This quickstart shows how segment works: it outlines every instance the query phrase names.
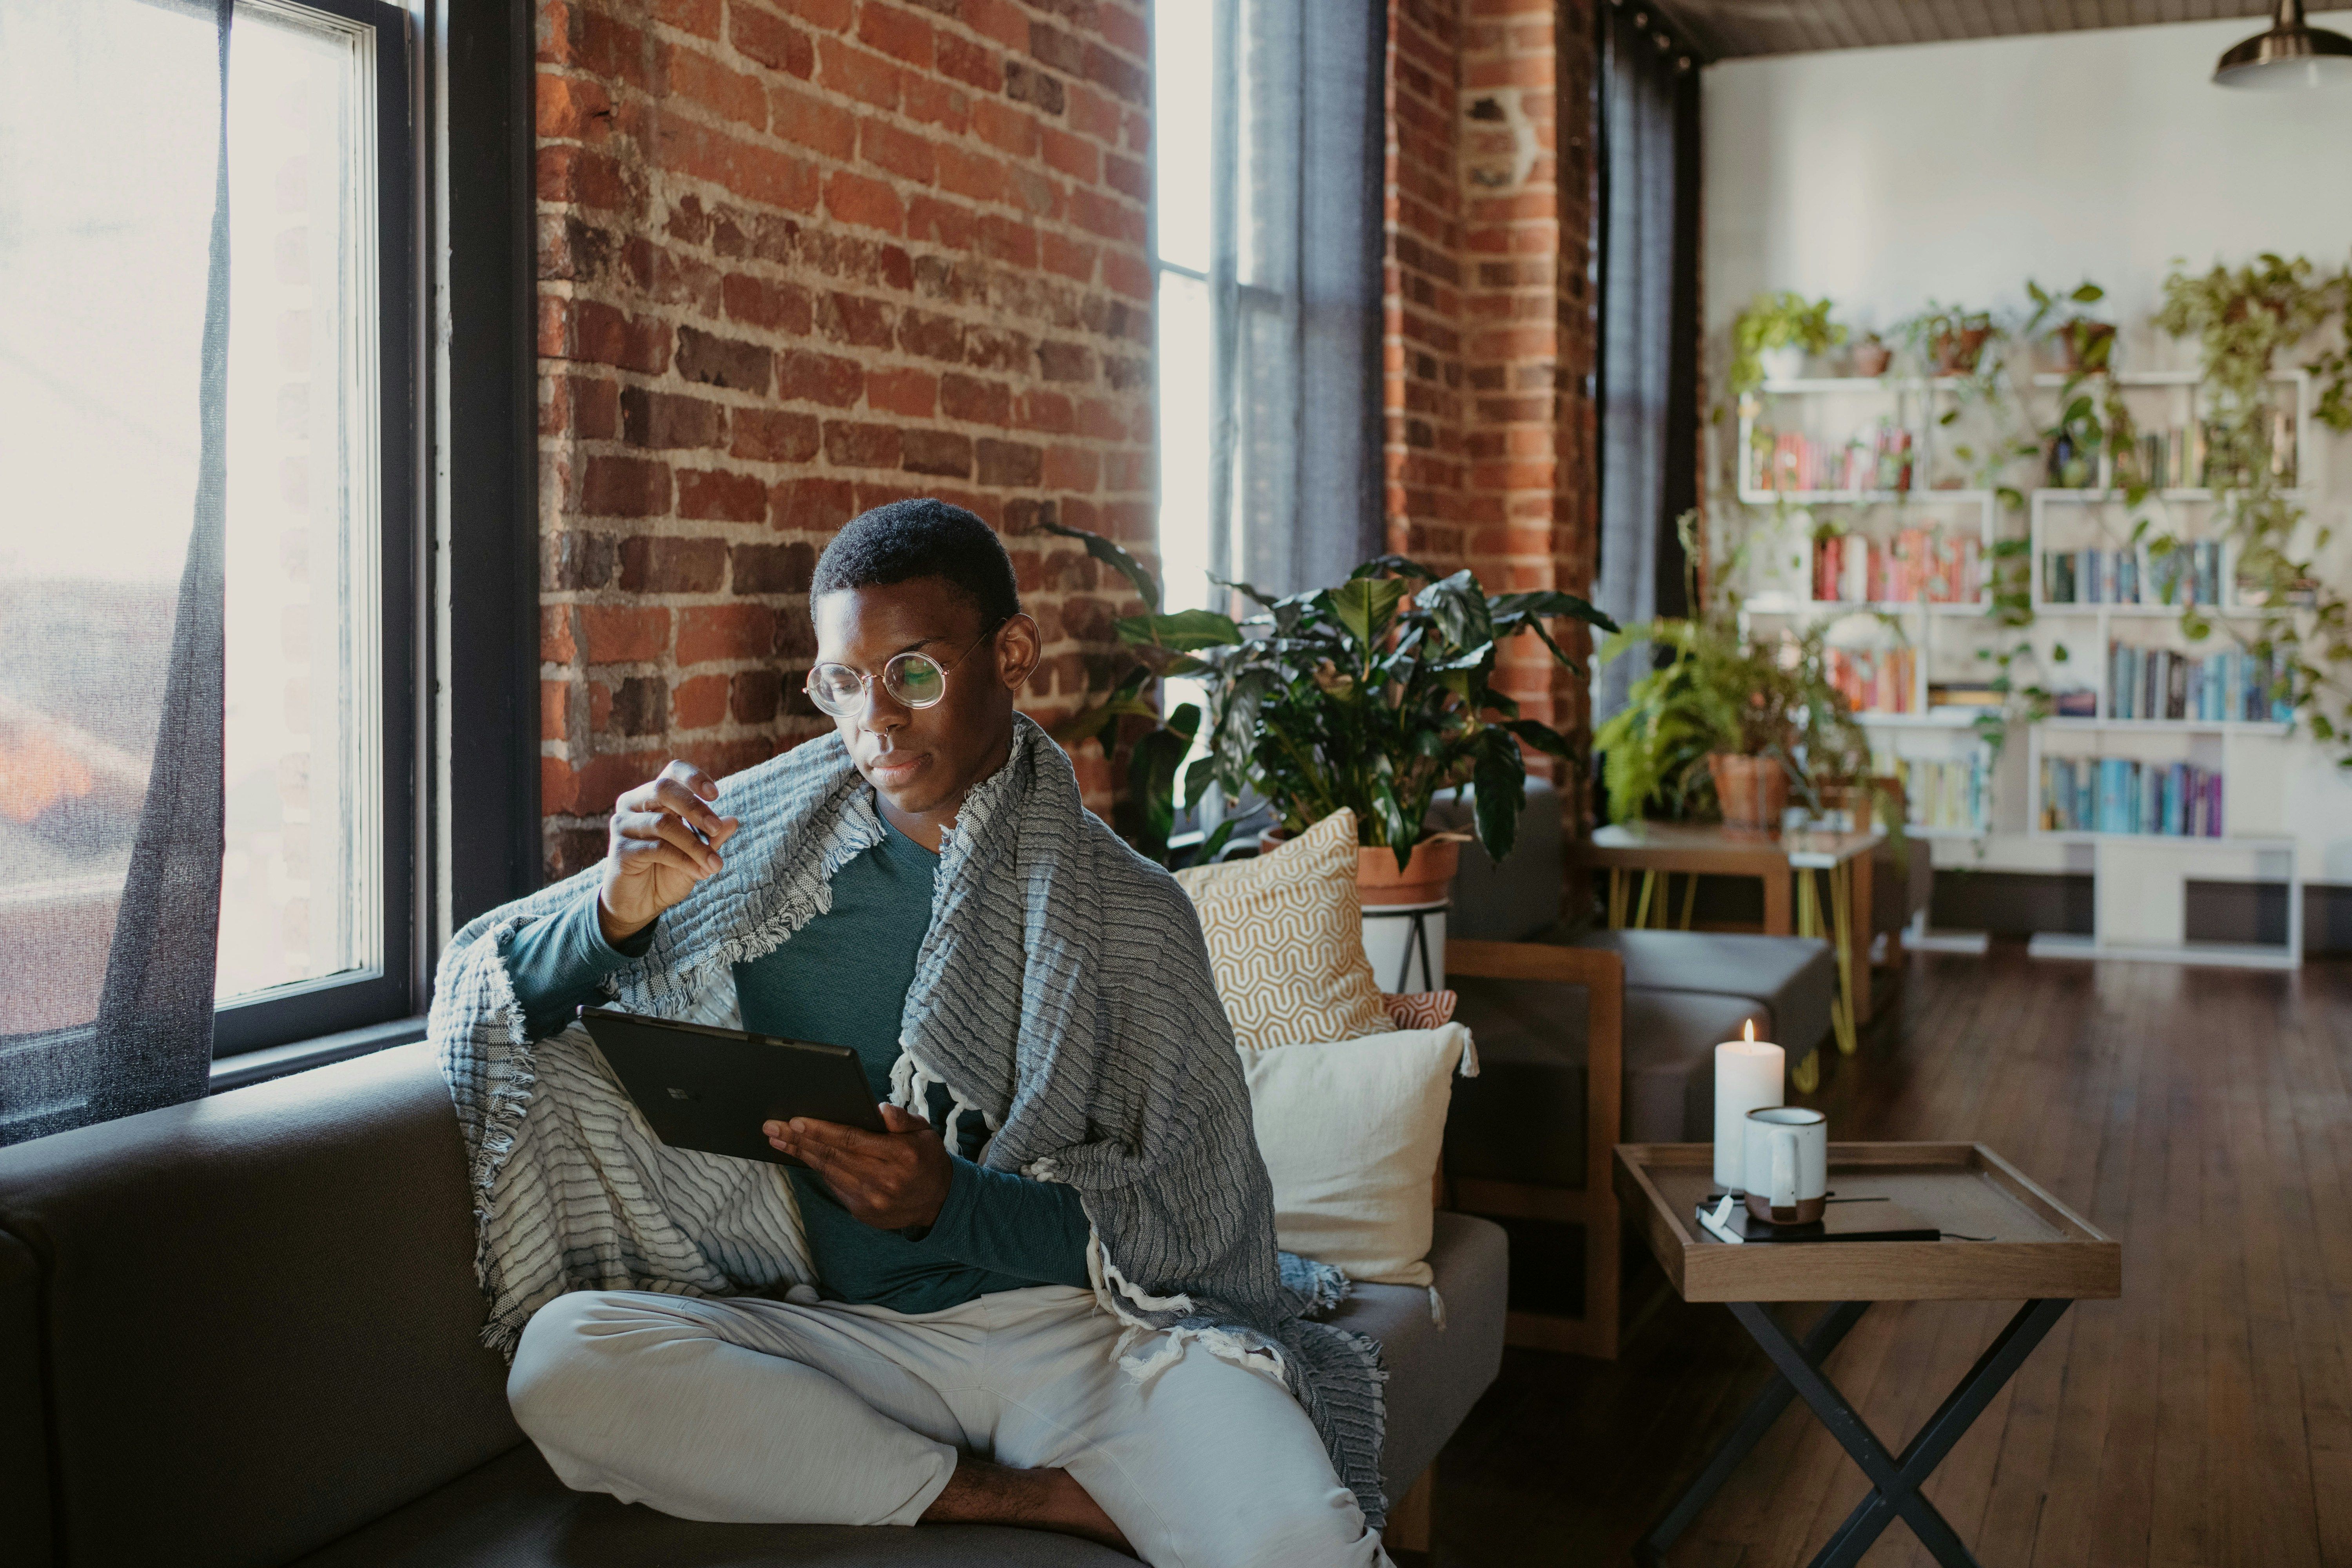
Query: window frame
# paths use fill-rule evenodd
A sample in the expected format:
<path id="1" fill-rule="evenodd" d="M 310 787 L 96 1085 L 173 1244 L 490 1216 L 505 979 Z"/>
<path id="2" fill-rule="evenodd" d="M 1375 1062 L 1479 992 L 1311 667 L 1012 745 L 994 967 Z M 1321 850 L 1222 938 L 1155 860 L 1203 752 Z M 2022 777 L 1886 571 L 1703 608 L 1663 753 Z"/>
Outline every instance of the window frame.
<path id="1" fill-rule="evenodd" d="M 419 607 L 423 530 L 418 504 L 419 438 L 418 247 L 415 242 L 415 175 L 421 137 L 412 89 L 413 18 L 391 0 L 271 0 L 286 9 L 314 11 L 373 32 L 374 38 L 374 250 L 376 260 L 378 446 L 379 734 L 376 738 L 380 820 L 375 826 L 382 962 L 374 971 L 325 976 L 215 1005 L 213 1055 L 215 1061 L 404 1018 L 416 1011 L 422 963 L 419 940 L 420 753 L 420 650 L 426 646 Z"/>

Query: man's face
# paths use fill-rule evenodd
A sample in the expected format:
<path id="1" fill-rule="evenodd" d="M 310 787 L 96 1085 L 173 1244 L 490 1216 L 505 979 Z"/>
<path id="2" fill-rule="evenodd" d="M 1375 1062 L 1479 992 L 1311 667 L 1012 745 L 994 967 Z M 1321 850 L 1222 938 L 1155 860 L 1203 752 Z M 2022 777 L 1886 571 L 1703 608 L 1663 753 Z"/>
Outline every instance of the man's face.
<path id="1" fill-rule="evenodd" d="M 835 721 L 862 776 L 875 787 L 903 831 L 915 822 L 936 828 L 950 824 L 968 790 L 1000 767 L 1010 751 L 1013 698 L 1035 666 L 1039 650 L 1035 624 L 1021 615 L 989 634 L 988 621 L 971 598 L 938 576 L 838 591 L 819 595 L 814 605 L 818 661 L 844 664 L 869 678 L 866 697 L 856 711 Z M 909 708 L 888 694 L 882 677 L 892 658 L 907 652 L 925 654 L 949 670 L 942 699 L 928 708 Z"/>

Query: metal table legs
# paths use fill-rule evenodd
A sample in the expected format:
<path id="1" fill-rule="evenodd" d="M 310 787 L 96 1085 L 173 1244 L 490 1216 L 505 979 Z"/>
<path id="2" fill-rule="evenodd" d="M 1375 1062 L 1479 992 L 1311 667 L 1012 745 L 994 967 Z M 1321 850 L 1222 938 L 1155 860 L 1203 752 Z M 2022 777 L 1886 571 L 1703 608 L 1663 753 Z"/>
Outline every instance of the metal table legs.
<path id="1" fill-rule="evenodd" d="M 1685 1493 L 1636 1546 L 1635 1555 L 1644 1564 L 1663 1563 L 1665 1552 L 1708 1503 L 1793 1397 L 1800 1395 L 1871 1480 L 1874 1489 L 1845 1520 L 1812 1561 L 1812 1568 L 1841 1568 L 1857 1563 L 1895 1517 L 1900 1515 L 1944 1568 L 1977 1568 L 1977 1561 L 1918 1488 L 2067 1309 L 2067 1300 L 2028 1300 L 1899 1455 L 1892 1455 L 1821 1370 L 1821 1363 L 1860 1318 L 1869 1303 L 1847 1302 L 1832 1305 L 1799 1344 L 1759 1303 L 1730 1303 L 1730 1310 L 1773 1362 L 1778 1373 Z"/>
<path id="2" fill-rule="evenodd" d="M 1797 870 L 1798 935 L 1812 937 L 1827 936 L 1832 944 L 1839 978 L 1838 993 L 1832 1003 L 1833 1031 L 1841 1054 L 1853 1055 L 1858 1044 L 1858 1001 L 1854 963 L 1868 964 L 1867 946 L 1856 958 L 1856 942 L 1868 942 L 1867 932 L 1857 938 L 1853 916 L 1853 878 L 1869 871 L 1865 866 L 1858 873 L 1853 861 L 1828 868 L 1828 897 L 1824 901 L 1811 868 Z"/>

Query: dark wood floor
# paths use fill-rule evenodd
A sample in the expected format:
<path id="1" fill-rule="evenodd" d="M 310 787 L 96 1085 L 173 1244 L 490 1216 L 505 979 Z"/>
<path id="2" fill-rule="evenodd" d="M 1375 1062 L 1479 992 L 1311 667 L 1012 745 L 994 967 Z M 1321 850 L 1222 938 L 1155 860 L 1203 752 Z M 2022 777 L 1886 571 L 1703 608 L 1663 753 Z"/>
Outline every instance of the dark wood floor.
<path id="1" fill-rule="evenodd" d="M 1808 1101 L 1827 1111 L 1835 1139 L 1978 1139 L 2001 1152 L 2126 1246 L 2124 1297 L 2072 1310 L 1925 1489 L 1988 1568 L 2352 1563 L 2352 965 L 2316 963 L 2294 974 L 2034 961 L 2000 944 L 1987 959 L 1914 954 L 1900 993 Z M 1681 1304 L 1646 1258 L 1630 1273 L 1623 1352 L 1614 1364 L 1518 1351 L 1441 1460 L 1433 1554 L 1437 1564 L 1619 1563 L 1765 1381 L 1764 1360 L 1722 1308 Z M 1865 1490 L 1861 1475 L 1800 1404 L 1793 1406 L 1672 1553 L 1674 1564 L 1776 1568 L 1805 1563 Z M 1828 1367 L 1883 1438 L 1898 1448 L 2014 1310 L 2015 1303 L 1916 1303 L 1874 1306 Z M 1872 1565 L 1932 1561 L 1898 1522 L 1865 1559 Z"/>

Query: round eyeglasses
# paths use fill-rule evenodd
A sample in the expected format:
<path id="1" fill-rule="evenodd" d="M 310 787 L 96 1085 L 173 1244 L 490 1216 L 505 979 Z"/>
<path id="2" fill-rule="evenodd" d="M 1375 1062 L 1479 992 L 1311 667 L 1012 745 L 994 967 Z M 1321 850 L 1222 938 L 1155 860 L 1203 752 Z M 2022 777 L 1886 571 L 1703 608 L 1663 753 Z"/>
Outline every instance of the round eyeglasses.
<path id="1" fill-rule="evenodd" d="M 1011 619 L 1008 616 L 993 622 L 950 664 L 944 664 L 923 652 L 900 652 L 886 663 L 880 679 L 885 691 L 897 702 L 909 709 L 928 709 L 944 698 L 948 673 Z M 845 664 L 828 662 L 817 664 L 809 671 L 805 689 L 816 708 L 835 718 L 850 718 L 862 710 L 868 698 L 873 678 Z"/>

